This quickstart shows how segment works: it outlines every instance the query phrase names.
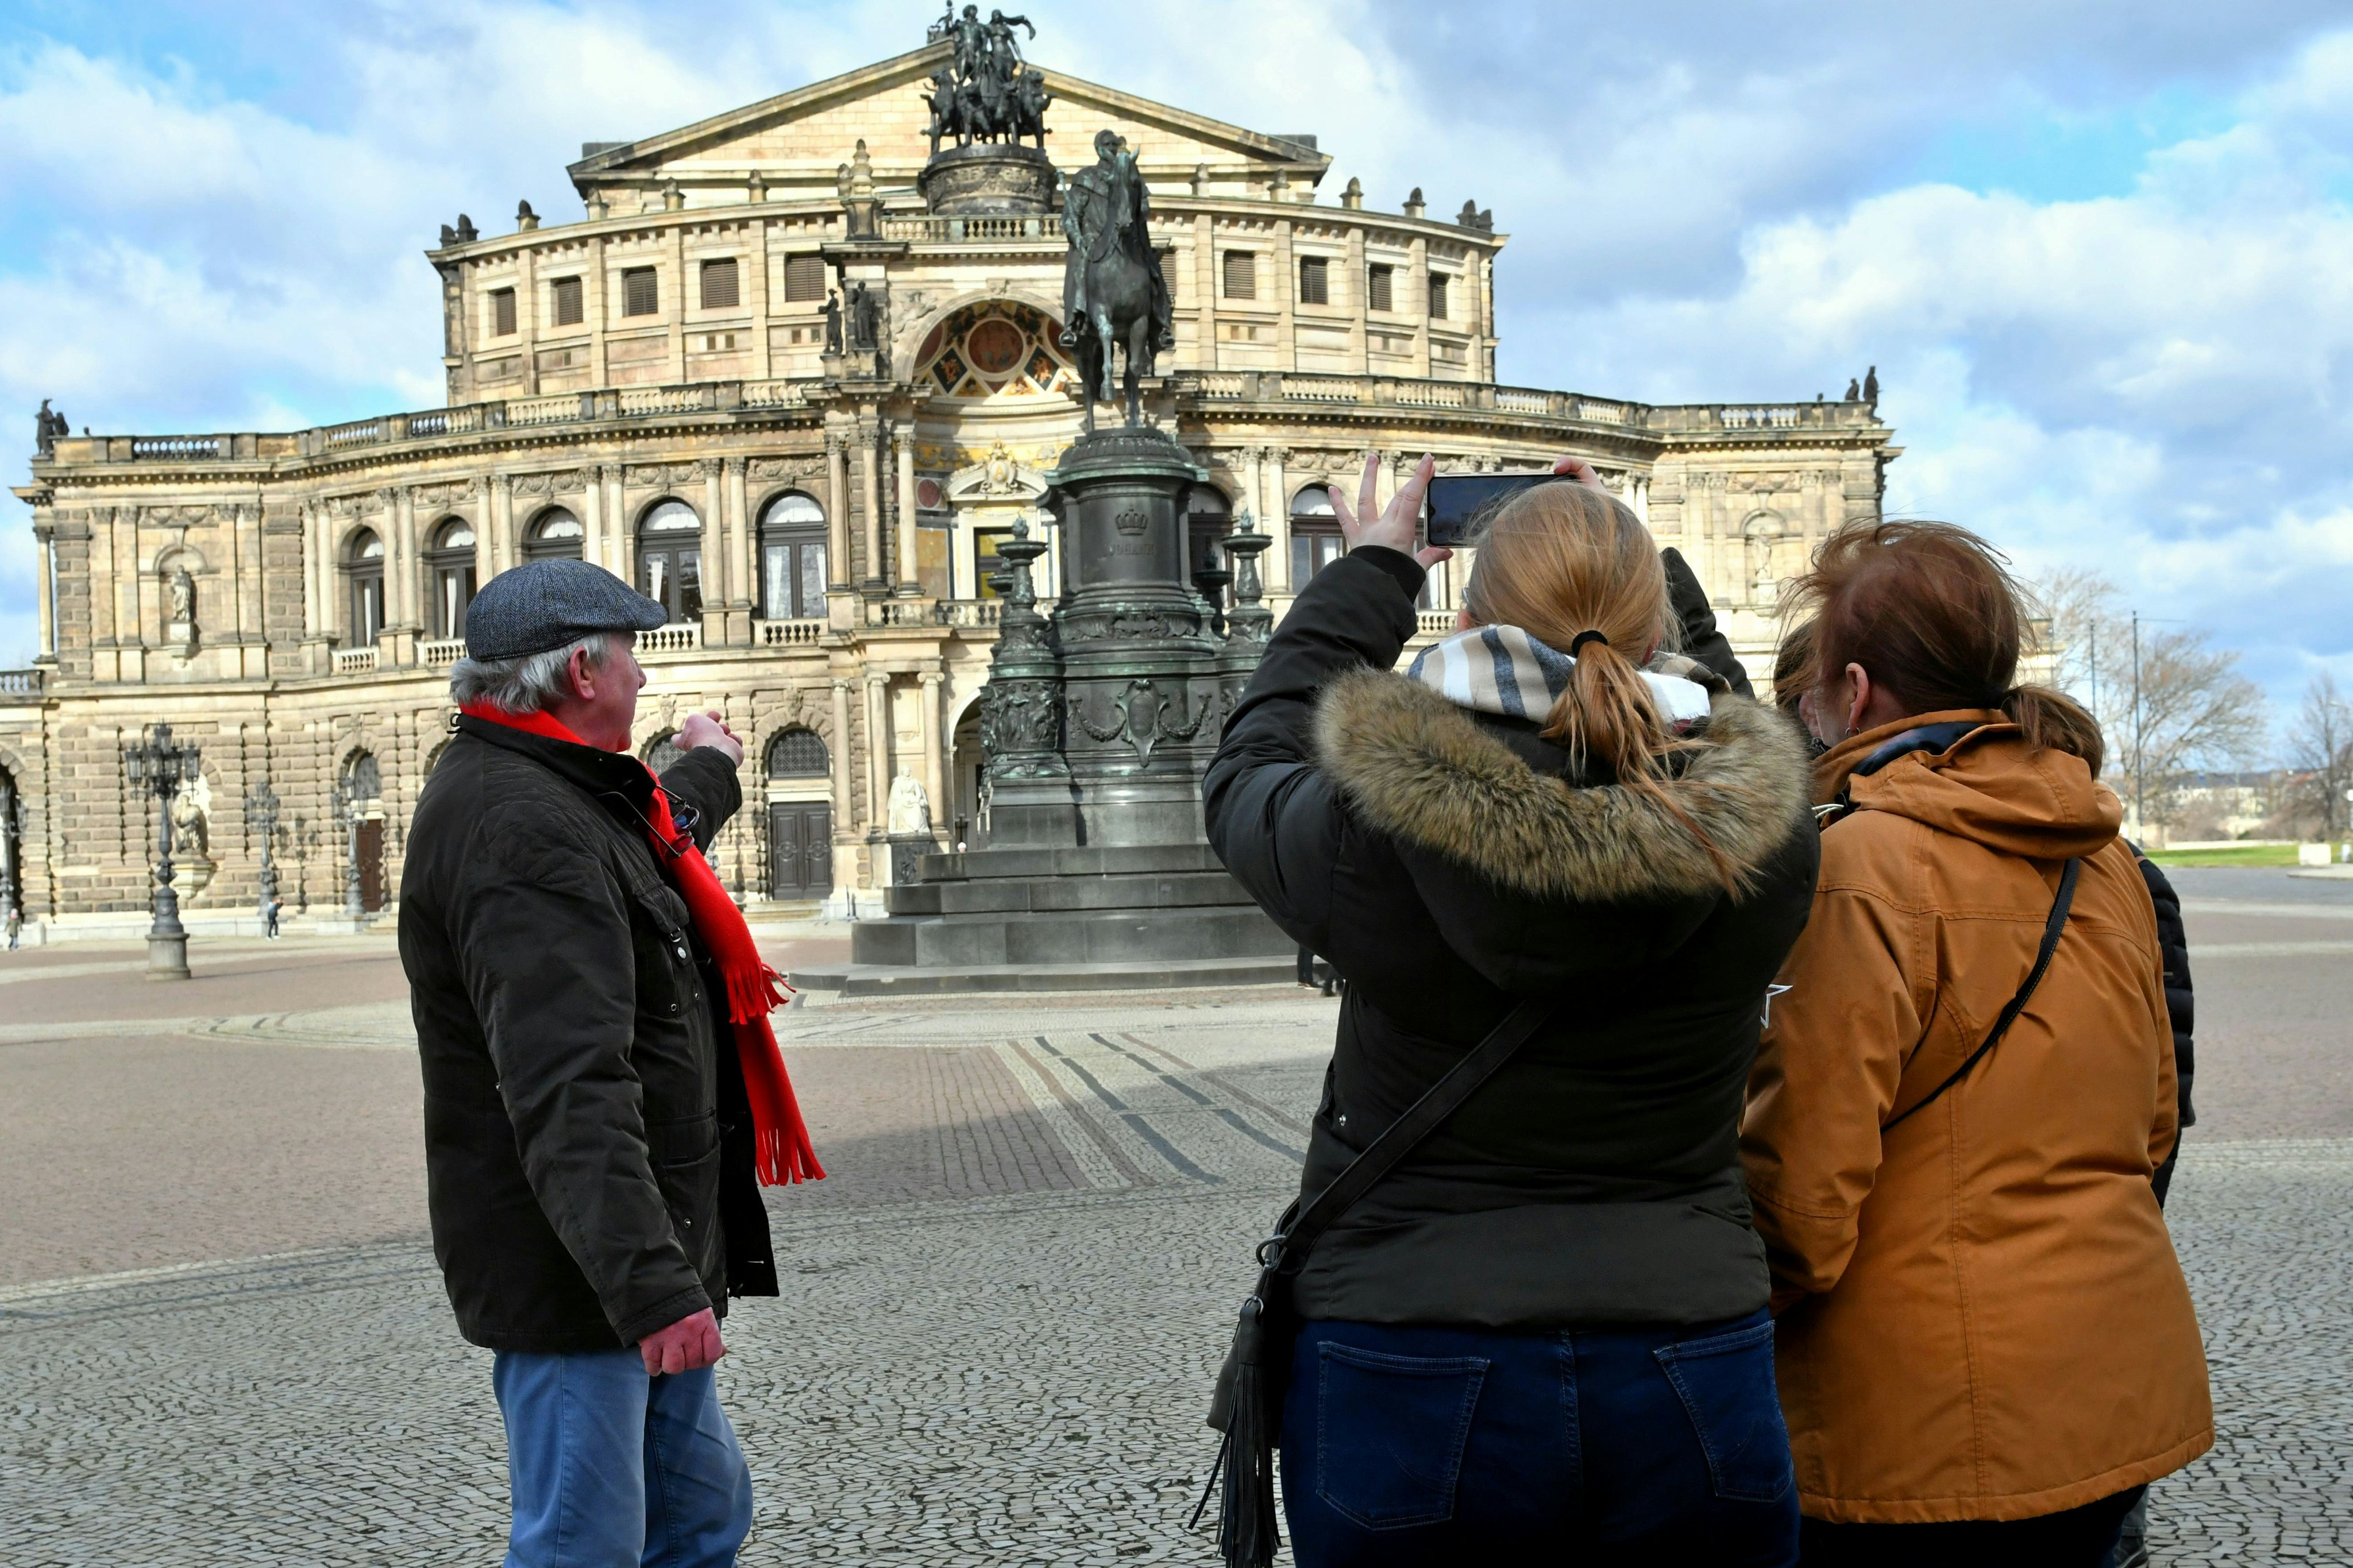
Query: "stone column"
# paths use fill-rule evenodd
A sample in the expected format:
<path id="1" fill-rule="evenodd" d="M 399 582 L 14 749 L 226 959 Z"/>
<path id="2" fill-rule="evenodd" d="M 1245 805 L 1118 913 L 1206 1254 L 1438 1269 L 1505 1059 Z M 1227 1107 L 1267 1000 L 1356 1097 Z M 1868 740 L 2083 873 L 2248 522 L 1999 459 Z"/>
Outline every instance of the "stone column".
<path id="1" fill-rule="evenodd" d="M 1275 592 L 1293 593 L 1299 587 L 1291 581 L 1291 530 L 1289 517 L 1289 490 L 1284 466 L 1290 451 L 1278 447 L 1265 449 L 1266 468 L 1270 494 L 1264 531 L 1275 541 L 1268 552 L 1273 568 L 1270 577 Z"/>
<path id="2" fill-rule="evenodd" d="M 41 563 L 36 574 L 38 662 L 48 663 L 56 658 L 55 619 L 55 552 L 52 522 L 45 515 L 37 521 L 35 531 L 37 542 L 41 550 Z"/>
<path id="3" fill-rule="evenodd" d="M 395 578 L 393 586 L 397 597 L 392 618 L 397 626 L 414 631 L 419 625 L 418 556 L 413 486 L 399 486 L 391 492 L 396 540 L 387 563 L 388 576 Z"/>
<path id="4" fill-rule="evenodd" d="M 601 563 L 625 581 L 634 583 L 634 563 L 623 501 L 623 469 L 619 464 L 608 464 L 601 467 L 604 497 L 602 506 L 606 529 L 604 558 Z"/>
<path id="5" fill-rule="evenodd" d="M 885 571 L 881 518 L 878 450 L 880 433 L 874 419 L 860 418 L 858 428 L 862 530 L 867 568 L 860 584 L 867 592 L 878 595 L 888 591 L 889 580 Z"/>
<path id="6" fill-rule="evenodd" d="M 944 742 L 941 708 L 944 672 L 928 669 L 919 674 L 922 694 L 922 740 L 923 751 L 923 782 L 931 805 L 933 828 L 935 836 L 945 837 Z"/>
<path id="7" fill-rule="evenodd" d="M 741 458 L 724 458 L 724 495 L 727 527 L 729 639 L 731 643 L 749 643 L 748 617 L 757 598 L 758 580 L 755 552 L 751 548 L 746 460 Z M 740 617 L 744 623 L 739 631 L 736 622 Z"/>
<path id="8" fill-rule="evenodd" d="M 727 566 L 728 555 L 722 463 L 719 458 L 702 458 L 696 461 L 703 493 L 701 576 L 703 605 L 702 639 L 706 647 L 725 644 L 724 604 L 727 596 Z"/>
<path id="9" fill-rule="evenodd" d="M 1431 358 L 1430 335 L 1428 240 L 1417 235 L 1410 243 L 1407 285 L 1409 294 L 1401 312 L 1411 316 L 1418 323 L 1413 358 L 1414 375 L 1426 379 L 1431 374 Z"/>
<path id="10" fill-rule="evenodd" d="M 603 517 L 602 487 L 598 468 L 592 466 L 586 469 L 579 518 L 583 527 L 582 554 L 583 560 L 600 564 L 603 561 Z"/>
<path id="11" fill-rule="evenodd" d="M 896 459 L 896 489 L 898 566 L 896 593 L 902 597 L 919 597 L 923 591 L 919 574 L 914 463 L 914 431 L 912 420 L 901 422 L 893 431 L 893 448 Z"/>
<path id="12" fill-rule="evenodd" d="M 845 448 L 842 435 L 829 430 L 825 437 L 828 490 L 828 589 L 846 590 L 850 583 L 851 563 L 848 519 L 848 493 Z"/>
<path id="13" fill-rule="evenodd" d="M 512 477 L 503 473 L 494 473 L 484 481 L 487 501 L 483 510 L 484 522 L 477 535 L 477 588 L 488 583 L 514 554 Z"/>
<path id="14" fill-rule="evenodd" d="M 887 673 L 869 670 L 865 676 L 868 778 L 866 816 L 869 837 L 879 838 L 884 832 L 887 820 L 887 792 L 890 776 L 892 725 L 888 710 Z M 876 884 L 887 881 L 887 866 L 877 866 Z"/>
<path id="15" fill-rule="evenodd" d="M 323 506 L 313 501 L 302 505 L 300 513 L 301 531 L 304 605 L 304 631 L 306 638 L 318 637 L 326 629 L 323 618 L 326 597 L 326 583 L 319 565 L 325 550 L 324 536 L 326 521 Z"/>
<path id="16" fill-rule="evenodd" d="M 849 708 L 850 680 L 837 677 L 830 681 L 833 728 L 831 763 L 833 863 L 836 896 L 846 899 L 847 890 L 855 883 L 854 852 L 856 805 L 852 774 L 852 734 Z"/>

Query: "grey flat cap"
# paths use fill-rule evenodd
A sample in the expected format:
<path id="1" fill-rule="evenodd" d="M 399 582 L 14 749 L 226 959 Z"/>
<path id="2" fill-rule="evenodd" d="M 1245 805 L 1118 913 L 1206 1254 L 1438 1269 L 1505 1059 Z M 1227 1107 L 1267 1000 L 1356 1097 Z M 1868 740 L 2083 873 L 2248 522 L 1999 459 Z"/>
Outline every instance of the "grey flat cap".
<path id="1" fill-rule="evenodd" d="M 465 613 L 467 653 L 474 659 L 507 659 L 551 650 L 595 632 L 646 631 L 664 625 L 669 617 L 663 605 L 636 592 L 605 568 L 578 560 L 560 559 L 526 563 L 497 574 L 475 595 Z"/>

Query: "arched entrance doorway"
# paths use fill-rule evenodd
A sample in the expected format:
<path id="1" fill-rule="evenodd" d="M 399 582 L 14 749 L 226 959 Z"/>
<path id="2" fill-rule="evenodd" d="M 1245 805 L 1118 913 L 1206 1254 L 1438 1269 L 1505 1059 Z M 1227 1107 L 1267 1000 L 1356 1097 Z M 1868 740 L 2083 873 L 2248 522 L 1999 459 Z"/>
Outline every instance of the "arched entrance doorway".
<path id="1" fill-rule="evenodd" d="M 829 753 L 821 737 L 803 726 L 779 731 L 767 747 L 765 767 L 768 819 L 768 896 L 775 900 L 794 901 L 823 899 L 833 886 Z"/>
<path id="2" fill-rule="evenodd" d="M 384 857 L 385 824 L 380 763 L 370 752 L 355 750 L 344 762 L 338 784 L 343 814 L 346 852 L 358 872 L 359 904 L 363 912 L 379 912 L 387 902 Z"/>

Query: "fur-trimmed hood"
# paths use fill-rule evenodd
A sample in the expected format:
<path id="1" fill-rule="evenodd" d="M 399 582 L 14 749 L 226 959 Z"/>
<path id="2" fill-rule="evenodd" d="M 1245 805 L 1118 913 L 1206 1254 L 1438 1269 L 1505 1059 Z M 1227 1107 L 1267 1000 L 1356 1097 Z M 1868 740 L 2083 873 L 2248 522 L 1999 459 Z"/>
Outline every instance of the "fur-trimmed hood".
<path id="1" fill-rule="evenodd" d="M 1581 786 L 1538 772 L 1440 694 L 1396 674 L 1359 668 L 1331 680 L 1318 699 L 1314 736 L 1316 760 L 1363 822 L 1391 837 L 1422 847 L 1482 873 L 1500 887 L 1538 896 L 1592 901 L 1628 901 L 1705 895 L 1725 886 L 1715 862 L 1684 824 L 1653 796 L 1620 785 Z M 1805 751 L 1788 721 L 1747 698 L 1715 694 L 1704 743 L 1666 788 L 1675 805 L 1706 833 L 1744 892 L 1753 887 L 1768 861 L 1807 821 L 1810 778 Z"/>

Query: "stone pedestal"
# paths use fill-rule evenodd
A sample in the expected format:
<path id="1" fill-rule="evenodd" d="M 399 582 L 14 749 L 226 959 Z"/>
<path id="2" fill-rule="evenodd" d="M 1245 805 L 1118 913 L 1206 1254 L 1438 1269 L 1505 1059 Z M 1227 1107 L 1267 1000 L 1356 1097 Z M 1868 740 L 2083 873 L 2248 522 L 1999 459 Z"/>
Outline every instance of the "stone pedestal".
<path id="1" fill-rule="evenodd" d="M 1184 448 L 1158 428 L 1129 427 L 1092 433 L 1073 445 L 1050 478 L 1063 502 L 1067 588 L 1050 619 L 1037 613 L 1029 566 L 1046 546 L 1022 531 L 1000 548 L 1011 579 L 981 713 L 988 802 L 984 848 L 922 858 L 919 879 L 890 888 L 887 918 L 853 927 L 851 963 L 794 972 L 797 988 L 855 993 L 1163 986 L 1285 979 L 1295 948 L 1224 870 L 1205 839 L 1199 782 L 1263 644 L 1265 611 L 1236 609 L 1233 636 L 1219 636 L 1211 605 L 1185 582 L 1181 499 L 1203 476 Z"/>
<path id="2" fill-rule="evenodd" d="M 918 174 L 917 186 L 932 214 L 948 216 L 1007 216 L 1043 215 L 1050 210 L 1059 174 L 1047 153 L 1038 147 L 1009 143 L 976 142 L 965 146 L 942 148 Z"/>

